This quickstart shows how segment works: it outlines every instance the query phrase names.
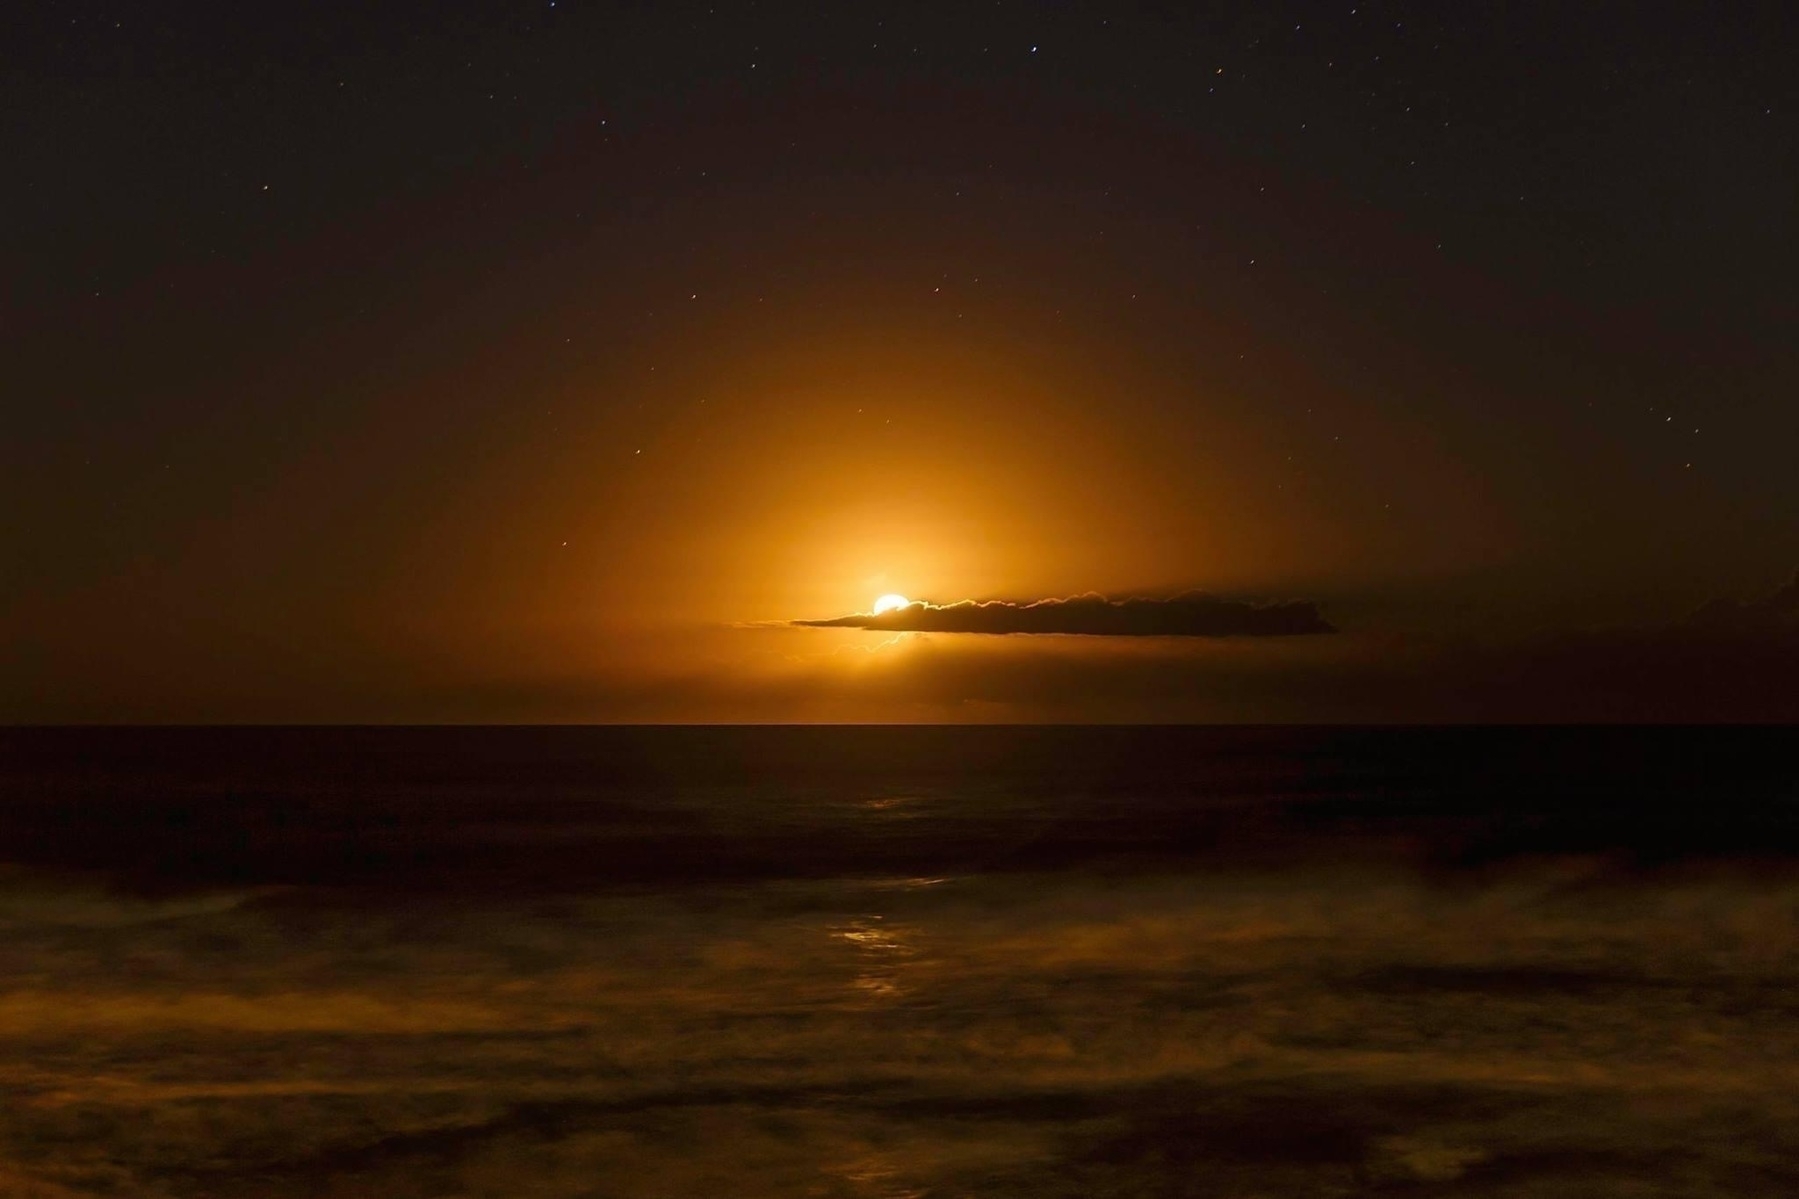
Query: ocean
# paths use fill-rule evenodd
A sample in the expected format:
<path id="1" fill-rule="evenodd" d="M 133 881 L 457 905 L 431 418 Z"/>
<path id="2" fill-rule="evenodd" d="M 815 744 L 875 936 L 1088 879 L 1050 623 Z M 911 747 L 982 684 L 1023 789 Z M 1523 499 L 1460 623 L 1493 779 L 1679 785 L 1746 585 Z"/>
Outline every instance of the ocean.
<path id="1" fill-rule="evenodd" d="M 1062 727 L 0 729 L 0 1196 L 685 1197 L 1799 1195 L 1799 730 L 1789 728 L 1361 729 Z"/>

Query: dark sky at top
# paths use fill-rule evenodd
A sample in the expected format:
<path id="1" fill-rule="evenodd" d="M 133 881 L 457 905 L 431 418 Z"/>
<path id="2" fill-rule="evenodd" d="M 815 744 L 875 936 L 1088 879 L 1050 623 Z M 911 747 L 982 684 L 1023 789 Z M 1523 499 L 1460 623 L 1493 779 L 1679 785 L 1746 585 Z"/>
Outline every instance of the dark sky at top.
<path id="1" fill-rule="evenodd" d="M 0 24 L 5 367 L 0 453 L 0 716 L 17 720 L 154 719 L 1771 718 L 1799 713 L 1755 668 L 1794 651 L 1793 613 L 1765 602 L 1799 565 L 1799 237 L 1799 29 L 1785 5 L 1337 4 L 604 5 L 23 5 Z M 889 589 L 938 601 L 1198 590 L 1317 603 L 1343 636 L 1321 661 L 1068 660 L 1066 646 L 988 661 L 939 635 L 890 679 L 770 665 L 873 634 L 751 630 L 734 625 L 839 616 Z M 1719 596 L 1745 602 L 1728 651 L 1694 643 L 1688 613 Z M 1672 653 L 1665 700 L 1632 707 L 1641 678 L 1605 665 Z M 1492 684 L 1478 704 L 1441 708 L 1470 671 Z"/>

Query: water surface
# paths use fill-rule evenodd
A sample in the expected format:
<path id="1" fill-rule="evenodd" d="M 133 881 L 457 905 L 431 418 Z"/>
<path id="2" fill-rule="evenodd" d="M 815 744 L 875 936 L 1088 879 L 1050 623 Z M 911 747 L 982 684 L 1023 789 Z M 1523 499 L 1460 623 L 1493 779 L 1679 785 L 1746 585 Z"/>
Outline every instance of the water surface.
<path id="1" fill-rule="evenodd" d="M 1791 730 L 762 729 L 13 730 L 0 738 L 0 1194 L 176 1196 L 819 1196 L 1728 1195 L 1799 1193 L 1799 740 Z"/>

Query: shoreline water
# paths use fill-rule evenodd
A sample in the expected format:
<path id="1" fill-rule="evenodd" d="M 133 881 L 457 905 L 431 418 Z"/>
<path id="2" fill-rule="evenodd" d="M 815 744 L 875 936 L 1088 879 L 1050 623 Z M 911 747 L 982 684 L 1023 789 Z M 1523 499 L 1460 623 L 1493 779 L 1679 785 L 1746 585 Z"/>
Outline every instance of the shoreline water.
<path id="1" fill-rule="evenodd" d="M 183 1196 L 1092 1195 L 1790 1193 L 1799 1181 L 1799 906 L 1790 733 L 1784 730 L 1379 732 L 1331 730 L 671 731 L 344 730 L 7 733 L 0 741 L 0 1194 Z"/>

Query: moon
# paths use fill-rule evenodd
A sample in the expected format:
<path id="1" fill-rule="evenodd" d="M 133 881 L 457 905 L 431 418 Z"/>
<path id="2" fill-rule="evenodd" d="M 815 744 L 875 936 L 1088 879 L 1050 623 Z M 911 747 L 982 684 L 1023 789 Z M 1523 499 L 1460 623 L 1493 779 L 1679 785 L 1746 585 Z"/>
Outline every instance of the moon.
<path id="1" fill-rule="evenodd" d="M 876 615 L 907 607 L 911 602 L 902 595 L 889 593 L 881 596 L 875 600 L 872 611 Z"/>

